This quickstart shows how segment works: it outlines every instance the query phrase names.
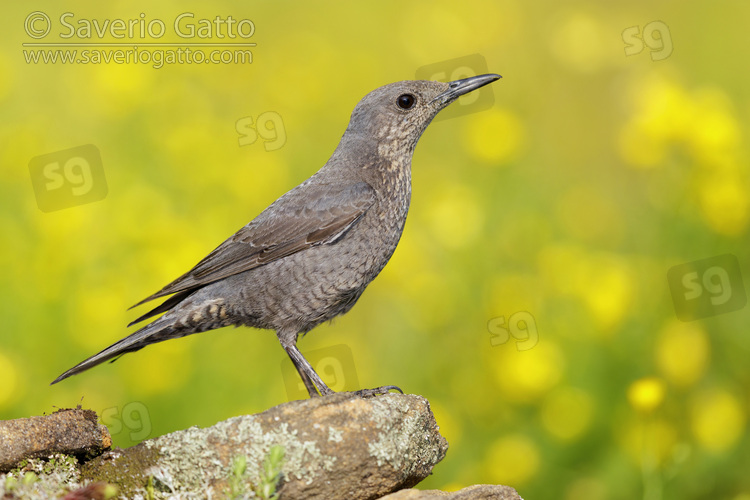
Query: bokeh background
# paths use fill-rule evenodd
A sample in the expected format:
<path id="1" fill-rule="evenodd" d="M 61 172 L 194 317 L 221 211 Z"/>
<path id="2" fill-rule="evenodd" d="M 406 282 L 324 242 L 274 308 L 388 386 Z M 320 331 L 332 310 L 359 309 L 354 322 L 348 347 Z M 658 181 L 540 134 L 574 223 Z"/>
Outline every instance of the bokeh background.
<path id="1" fill-rule="evenodd" d="M 351 389 L 393 384 L 428 398 L 451 449 L 421 488 L 455 489 L 475 483 L 503 483 L 515 487 L 526 499 L 750 499 L 749 314 L 743 298 L 748 272 L 750 85 L 747 2 L 525 2 L 506 0 L 467 2 L 290 3 L 106 2 L 9 4 L 4 7 L 0 56 L 0 233 L 0 419 L 20 418 L 80 404 L 101 413 L 119 447 L 193 425 L 207 426 L 231 416 L 262 411 L 294 395 L 283 381 L 284 353 L 272 332 L 231 328 L 159 344 L 50 387 L 57 374 L 133 331 L 124 326 L 146 309 L 125 310 L 181 274 L 280 195 L 318 170 L 333 150 L 358 99 L 379 85 L 414 77 L 421 68 L 445 63 L 447 75 L 463 61 L 476 72 L 476 55 L 504 78 L 491 86 L 492 107 L 433 122 L 421 140 L 413 158 L 413 199 L 405 234 L 391 262 L 348 315 L 321 326 L 299 342 L 303 352 L 318 352 L 326 374 Z M 252 64 L 96 64 L 32 63 L 24 21 L 34 9 L 49 15 L 53 30 L 42 42 L 127 42 L 228 42 L 216 34 L 187 40 L 172 35 L 171 22 L 186 11 L 198 19 L 250 19 L 254 24 Z M 92 179 L 104 194 L 99 201 L 42 212 L 31 159 L 90 145 L 98 150 L 106 179 Z M 60 14 L 78 27 L 79 20 L 162 19 L 169 31 L 161 39 L 61 38 Z M 676 302 L 699 293 L 701 317 L 678 318 Z M 697 261 L 693 271 L 668 280 L 668 270 Z M 729 296 L 729 311 L 704 300 Z M 75 168 L 63 189 L 79 180 Z"/>

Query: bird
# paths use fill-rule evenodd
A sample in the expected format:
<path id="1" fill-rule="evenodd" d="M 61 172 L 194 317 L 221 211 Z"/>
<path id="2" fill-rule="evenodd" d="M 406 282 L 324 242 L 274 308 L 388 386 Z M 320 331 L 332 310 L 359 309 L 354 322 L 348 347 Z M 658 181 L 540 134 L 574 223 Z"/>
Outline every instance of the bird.
<path id="1" fill-rule="evenodd" d="M 159 316 L 133 333 L 64 372 L 50 384 L 54 384 L 99 364 L 139 350 L 151 344 L 228 326 L 242 326 L 274 330 L 281 345 L 290 358 L 311 397 L 326 396 L 335 393 L 323 381 L 296 346 L 298 339 L 320 324 L 348 312 L 358 300 L 367 286 L 382 270 L 396 249 L 404 228 L 411 198 L 411 160 L 417 142 L 434 117 L 461 96 L 502 78 L 496 74 L 485 74 L 448 82 L 409 80 L 387 84 L 368 93 L 355 107 L 341 140 L 328 161 L 312 176 L 283 195 L 184 274 L 132 307 L 169 296 L 164 302 L 134 320 L 128 326 Z M 363 397 L 400 390 L 396 385 L 358 391 Z"/>

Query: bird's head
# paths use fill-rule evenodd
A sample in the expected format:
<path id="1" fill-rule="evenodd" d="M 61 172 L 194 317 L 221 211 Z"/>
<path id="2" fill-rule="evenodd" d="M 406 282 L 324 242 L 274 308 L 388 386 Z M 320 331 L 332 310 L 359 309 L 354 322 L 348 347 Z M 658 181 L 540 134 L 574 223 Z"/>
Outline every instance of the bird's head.
<path id="1" fill-rule="evenodd" d="M 367 94 L 355 107 L 343 139 L 369 143 L 378 148 L 378 154 L 385 156 L 412 152 L 418 140 L 428 125 L 440 111 L 461 96 L 499 79 L 501 75 L 487 74 L 449 82 L 425 81 L 402 81 L 383 86 Z"/>

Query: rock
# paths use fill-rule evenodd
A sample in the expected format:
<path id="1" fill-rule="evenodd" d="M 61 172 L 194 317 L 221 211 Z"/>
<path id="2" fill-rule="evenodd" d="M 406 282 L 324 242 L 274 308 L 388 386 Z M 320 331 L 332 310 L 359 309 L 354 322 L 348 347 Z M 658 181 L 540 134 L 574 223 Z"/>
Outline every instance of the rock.
<path id="1" fill-rule="evenodd" d="M 50 415 L 3 421 L 0 421 L 0 472 L 6 472 L 17 466 L 24 459 L 47 457 L 56 453 L 64 454 L 84 458 L 100 455 L 103 451 L 111 447 L 111 438 L 106 427 L 97 423 L 97 416 L 95 411 L 79 409 L 62 409 Z"/>
<path id="2" fill-rule="evenodd" d="M 392 394 L 372 399 L 362 399 L 350 393 L 283 404 L 257 415 L 233 418 L 205 429 L 193 428 L 152 439 L 129 449 L 110 451 L 80 466 L 75 458 L 58 454 L 65 449 L 84 461 L 110 445 L 107 430 L 96 424 L 96 414 L 88 410 L 64 410 L 49 416 L 0 422 L 0 448 L 5 465 L 26 459 L 21 467 L 0 478 L 0 498 L 35 498 L 95 499 L 124 498 L 196 498 L 217 497 L 246 498 L 263 489 L 268 499 L 275 489 L 285 500 L 298 498 L 416 500 L 440 499 L 444 500 L 481 499 L 520 500 L 513 488 L 493 485 L 475 485 L 456 492 L 407 489 L 431 473 L 432 467 L 445 456 L 447 444 L 440 434 L 427 402 L 420 396 Z"/>
<path id="3" fill-rule="evenodd" d="M 157 497 L 178 494 L 181 498 L 248 494 L 259 485 L 264 474 L 264 463 L 273 445 L 280 445 L 285 450 L 278 491 L 283 499 L 374 499 L 400 489 L 412 487 L 430 474 L 433 466 L 445 456 L 448 444 L 439 432 L 428 402 L 420 396 L 395 394 L 363 399 L 350 393 L 339 393 L 330 396 L 286 403 L 255 415 L 235 417 L 204 429 L 195 427 L 149 440 L 128 449 L 109 452 L 83 465 L 82 478 L 116 485 L 124 497 L 145 496 L 146 483 L 152 482 Z M 233 464 L 236 457 L 246 457 L 244 471 Z"/>
<path id="4" fill-rule="evenodd" d="M 381 500 L 523 500 L 513 488 L 507 486 L 493 485 L 474 485 L 454 492 L 447 492 L 439 490 L 419 490 L 411 489 L 403 490 L 381 497 Z"/>

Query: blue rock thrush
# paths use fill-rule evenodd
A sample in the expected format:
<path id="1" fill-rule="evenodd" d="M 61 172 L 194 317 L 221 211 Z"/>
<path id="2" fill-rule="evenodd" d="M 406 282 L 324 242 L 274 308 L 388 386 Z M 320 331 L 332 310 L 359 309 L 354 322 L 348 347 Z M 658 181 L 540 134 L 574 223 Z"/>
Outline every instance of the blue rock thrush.
<path id="1" fill-rule="evenodd" d="M 296 347 L 297 338 L 318 325 L 350 310 L 368 285 L 386 265 L 399 242 L 406 220 L 411 195 L 411 159 L 418 140 L 436 114 L 460 96 L 499 79 L 500 75 L 488 74 L 445 83 L 432 81 L 402 81 L 381 87 L 366 95 L 356 106 L 340 143 L 326 164 L 311 177 L 282 196 L 185 274 L 136 305 L 172 294 L 165 302 L 133 321 L 131 325 L 164 313 L 154 321 L 60 375 L 53 384 L 108 360 L 158 342 L 232 325 L 275 330 L 281 344 L 291 359 L 311 396 L 333 394 Z M 359 391 L 363 395 L 383 394 L 396 386 Z"/>

